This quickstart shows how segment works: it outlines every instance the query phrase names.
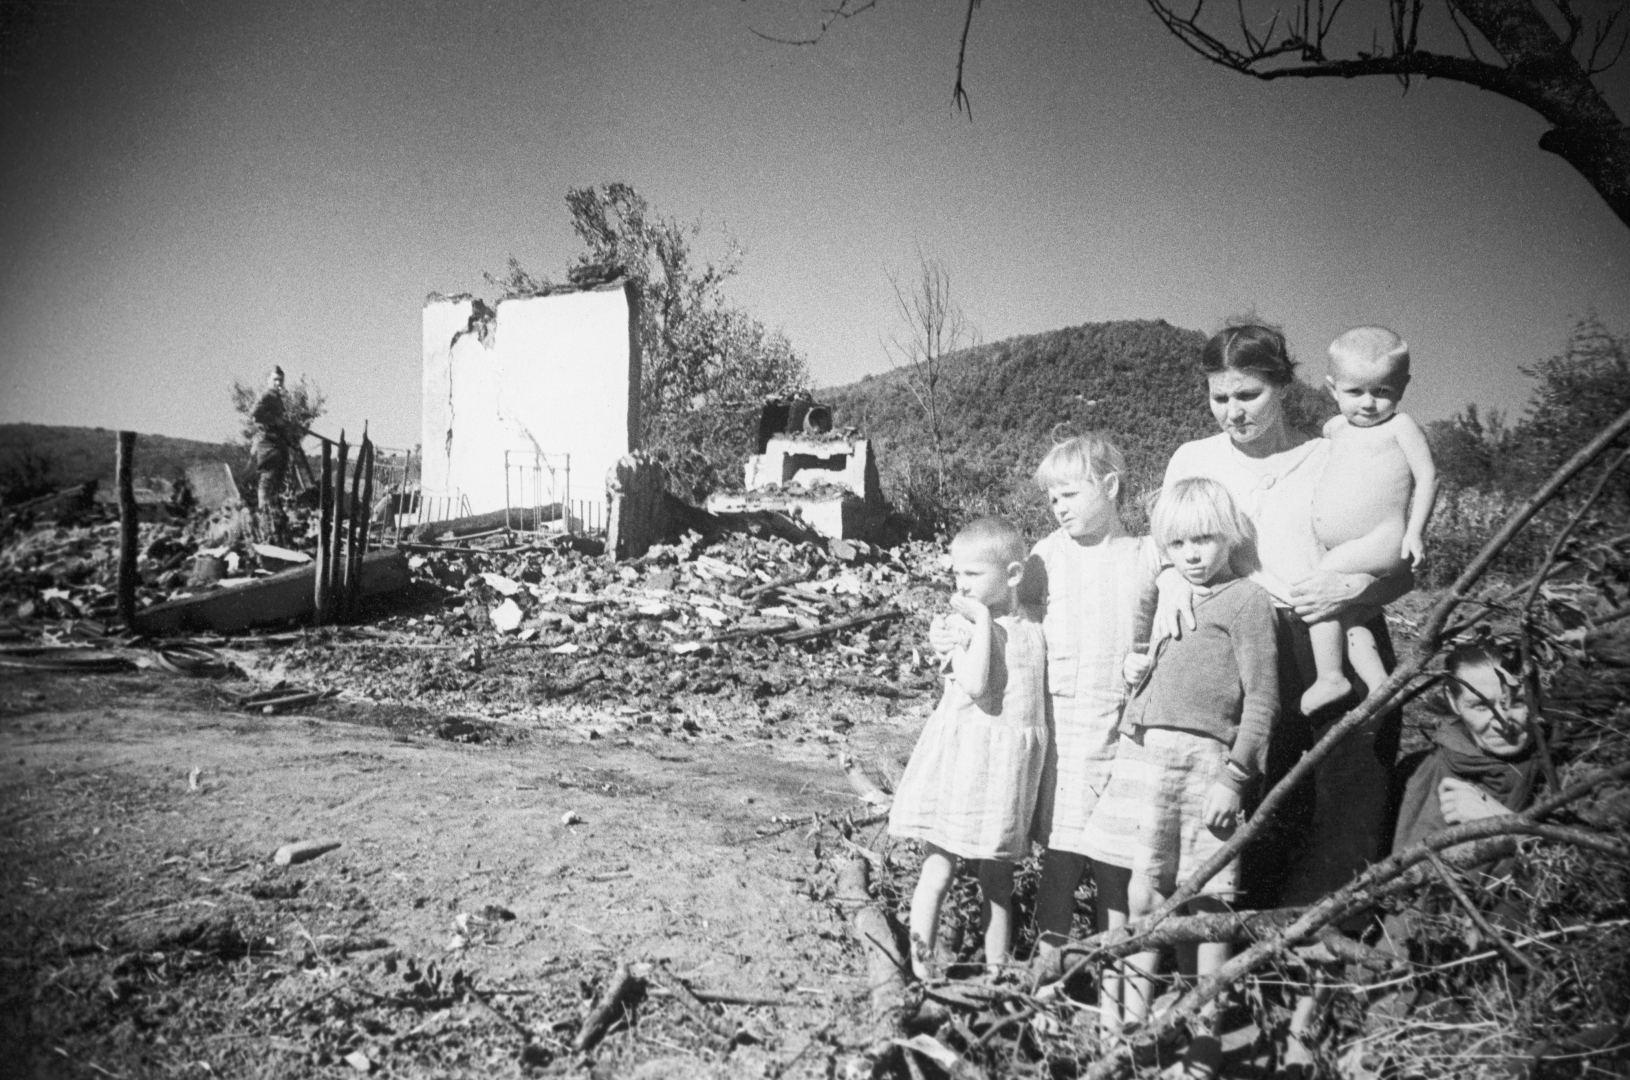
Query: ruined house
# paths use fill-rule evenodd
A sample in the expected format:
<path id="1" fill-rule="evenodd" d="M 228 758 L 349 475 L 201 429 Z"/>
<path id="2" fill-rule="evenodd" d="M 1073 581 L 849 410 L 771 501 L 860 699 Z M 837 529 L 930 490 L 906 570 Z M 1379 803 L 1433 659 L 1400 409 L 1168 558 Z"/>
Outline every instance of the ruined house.
<path id="1" fill-rule="evenodd" d="M 637 295 L 632 285 L 620 282 L 601 287 L 502 300 L 492 307 L 471 296 L 431 297 L 423 308 L 423 349 L 421 519 L 436 520 L 521 508 L 559 507 L 574 520 L 592 527 L 604 520 L 605 479 L 613 464 L 638 446 L 640 362 Z"/>
<path id="2" fill-rule="evenodd" d="M 875 539 L 888 514 L 870 441 L 849 430 L 834 430 L 832 407 L 800 398 L 767 401 L 761 413 L 754 455 L 745 464 L 743 493 L 710 495 L 706 509 L 718 514 L 770 511 L 782 513 L 829 537 L 843 539 Z"/>

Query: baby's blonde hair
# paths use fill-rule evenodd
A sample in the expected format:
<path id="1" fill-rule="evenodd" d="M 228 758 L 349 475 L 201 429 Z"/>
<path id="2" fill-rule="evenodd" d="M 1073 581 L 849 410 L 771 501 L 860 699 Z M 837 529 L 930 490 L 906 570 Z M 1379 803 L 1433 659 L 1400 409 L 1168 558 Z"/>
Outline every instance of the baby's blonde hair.
<path id="1" fill-rule="evenodd" d="M 1361 326 L 1349 330 L 1339 336 L 1329 345 L 1328 352 L 1333 365 L 1346 363 L 1363 365 L 1384 364 L 1393 371 L 1405 375 L 1409 374 L 1410 358 L 1408 346 L 1404 339 L 1394 331 L 1380 326 Z"/>
<path id="2" fill-rule="evenodd" d="M 1116 504 L 1124 502 L 1127 492 L 1125 457 L 1117 445 L 1097 432 L 1087 432 L 1055 444 L 1039 462 L 1033 480 L 1043 492 L 1053 487 L 1086 481 L 1101 485 L 1111 474 L 1120 477 Z"/>
<path id="3" fill-rule="evenodd" d="M 1253 524 L 1238 508 L 1225 487 L 1215 481 L 1205 478 L 1190 478 L 1177 481 L 1161 493 L 1151 515 L 1151 534 L 1163 551 L 1177 540 L 1205 535 L 1218 537 L 1227 544 L 1235 573 L 1245 573 L 1254 567 L 1241 564 L 1241 560 L 1254 563 L 1256 534 Z"/>

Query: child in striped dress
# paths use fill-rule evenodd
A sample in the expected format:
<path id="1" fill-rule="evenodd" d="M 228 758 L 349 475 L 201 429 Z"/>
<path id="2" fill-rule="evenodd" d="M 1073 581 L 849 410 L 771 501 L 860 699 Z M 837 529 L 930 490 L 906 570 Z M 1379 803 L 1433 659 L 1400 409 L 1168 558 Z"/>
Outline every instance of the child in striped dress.
<path id="1" fill-rule="evenodd" d="M 1087 821 L 1110 779 L 1126 688 L 1121 672 L 1125 656 L 1147 646 L 1156 605 L 1160 554 L 1149 538 L 1129 536 L 1119 514 L 1126 494 L 1124 457 L 1118 447 L 1098 434 L 1088 433 L 1056 444 L 1039 463 L 1034 481 L 1045 491 L 1059 528 L 1034 545 L 1022 593 L 1023 603 L 1040 614 L 1046 642 L 1050 744 L 1033 834 L 1046 848 L 1036 904 L 1038 950 L 1034 965 L 1040 982 L 1055 980 L 1062 966 L 1060 948 L 1069 938 L 1075 907 L 1075 890 L 1090 867 L 1096 887 L 1095 925 L 1102 932 L 1126 906 L 1127 870 L 1092 858 L 1085 841 Z"/>
<path id="2" fill-rule="evenodd" d="M 1007 963 L 1012 935 L 1011 907 L 1014 863 L 1029 854 L 1031 823 L 1047 745 L 1045 718 L 1045 649 L 1039 625 L 1017 617 L 1017 588 L 1025 573 L 1025 542 L 1015 526 L 995 517 L 969 523 L 953 540 L 950 551 L 956 591 L 951 600 L 954 613 L 972 625 L 965 644 L 950 650 L 945 690 L 939 706 L 924 727 L 896 791 L 889 822 L 890 835 L 921 840 L 926 854 L 911 906 L 912 968 L 918 978 L 930 978 L 940 910 L 959 859 L 977 860 L 986 962 L 995 969 Z"/>
<path id="3" fill-rule="evenodd" d="M 1133 688 L 1123 716 L 1110 784 L 1093 811 L 1083 840 L 1089 857 L 1130 869 L 1129 914 L 1133 919 L 1149 914 L 1226 842 L 1235 829 L 1244 788 L 1261 774 L 1271 729 L 1279 709 L 1275 616 L 1269 593 L 1243 576 L 1254 567 L 1254 531 L 1221 484 L 1200 478 L 1177 481 L 1163 493 L 1152 515 L 1153 536 L 1194 590 L 1196 628 L 1160 642 L 1152 656 L 1128 655 L 1124 675 Z M 1158 952 L 1131 956 L 1121 1002 L 1100 999 L 1101 1018 L 1110 1029 L 1146 1018 Z M 1211 878 L 1188 906 L 1190 912 L 1220 912 L 1236 889 L 1237 861 Z M 1229 957 L 1226 942 L 1179 947 L 1179 964 L 1203 977 L 1219 970 Z"/>

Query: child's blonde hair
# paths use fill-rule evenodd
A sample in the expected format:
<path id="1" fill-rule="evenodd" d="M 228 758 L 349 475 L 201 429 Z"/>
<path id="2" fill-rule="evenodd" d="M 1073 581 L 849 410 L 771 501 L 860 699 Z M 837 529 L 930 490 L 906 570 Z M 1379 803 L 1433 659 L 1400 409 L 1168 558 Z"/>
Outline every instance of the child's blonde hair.
<path id="1" fill-rule="evenodd" d="M 1362 326 L 1348 330 L 1336 338 L 1327 349 L 1333 365 L 1349 364 L 1364 365 L 1384 364 L 1391 371 L 1405 375 L 1409 374 L 1410 358 L 1408 346 L 1404 339 L 1394 331 L 1380 326 Z"/>
<path id="2" fill-rule="evenodd" d="M 952 540 L 952 544 L 977 547 L 980 552 L 995 557 L 1004 567 L 1013 563 L 1024 563 L 1028 554 L 1028 547 L 1020 530 L 1006 519 L 988 515 L 974 520 L 963 527 Z"/>
<path id="3" fill-rule="evenodd" d="M 1178 540 L 1203 535 L 1219 537 L 1229 546 L 1230 561 L 1236 573 L 1250 572 L 1242 560 L 1255 561 L 1255 535 L 1254 525 L 1237 507 L 1226 488 L 1215 481 L 1205 478 L 1191 478 L 1178 481 L 1161 493 L 1151 515 L 1151 534 L 1162 551 Z"/>
<path id="4" fill-rule="evenodd" d="M 1117 505 L 1124 503 L 1127 493 L 1125 457 L 1117 445 L 1097 432 L 1088 432 L 1056 443 L 1038 464 L 1033 480 L 1044 492 L 1053 487 L 1086 481 L 1101 485 L 1110 475 L 1118 476 Z"/>

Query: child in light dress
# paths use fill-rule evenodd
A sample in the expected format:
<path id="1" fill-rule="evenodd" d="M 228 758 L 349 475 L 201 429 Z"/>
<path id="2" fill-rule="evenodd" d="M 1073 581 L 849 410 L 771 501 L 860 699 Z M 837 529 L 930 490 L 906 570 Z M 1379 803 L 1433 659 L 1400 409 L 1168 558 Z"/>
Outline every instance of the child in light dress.
<path id="1" fill-rule="evenodd" d="M 986 961 L 994 970 L 1007 963 L 1011 942 L 1014 863 L 1029 854 L 1031 824 L 1048 743 L 1045 719 L 1045 648 L 1040 625 L 1019 618 L 1017 590 L 1025 575 L 1025 541 L 1015 526 L 998 518 L 981 518 L 960 531 L 949 548 L 955 585 L 951 609 L 969 624 L 964 642 L 949 650 L 949 672 L 941 702 L 921 733 L 899 784 L 890 815 L 890 835 L 921 840 L 926 854 L 911 906 L 912 968 L 918 978 L 931 978 L 940 911 L 958 859 L 977 860 Z"/>
<path id="2" fill-rule="evenodd" d="M 1114 443 L 1092 432 L 1056 444 L 1039 463 L 1034 480 L 1046 493 L 1059 528 L 1035 544 L 1022 592 L 1027 606 L 1039 610 L 1046 642 L 1049 715 L 1051 738 L 1033 835 L 1046 846 L 1036 904 L 1038 949 L 1034 964 L 1039 983 L 1056 979 L 1062 967 L 1061 948 L 1071 935 L 1076 889 L 1090 867 L 1096 889 L 1095 925 L 1099 931 L 1125 920 L 1127 877 L 1125 868 L 1091 860 L 1085 837 L 1088 820 L 1111 775 L 1126 687 L 1121 676 L 1123 660 L 1130 652 L 1147 648 L 1156 605 L 1160 554 L 1150 538 L 1129 536 L 1119 515 L 1126 493 L 1124 456 Z M 1117 995 L 1113 972 L 1099 992 Z"/>
<path id="3" fill-rule="evenodd" d="M 1151 913 L 1227 841 L 1236 826 L 1244 790 L 1260 776 L 1279 703 L 1274 607 L 1266 590 L 1241 575 L 1253 546 L 1252 524 L 1237 509 L 1226 489 L 1212 480 L 1195 478 L 1177 481 L 1163 493 L 1152 515 L 1153 537 L 1194 590 L 1196 626 L 1179 639 L 1163 638 L 1152 655 L 1128 655 L 1123 672 L 1133 691 L 1121 719 L 1118 748 L 1107 790 L 1097 803 L 1086 831 L 1086 852 L 1096 862 L 1123 867 L 1129 872 L 1129 913 L 1134 919 Z M 1100 1020 L 1109 1032 L 1146 1019 L 1158 952 L 1131 955 L 1118 1002 L 1109 992 L 1109 980 L 1100 996 Z M 1193 913 L 1225 910 L 1224 899 L 1236 891 L 1236 861 L 1212 878 L 1188 907 Z M 1203 976 L 1217 972 L 1229 956 L 1226 942 L 1178 948 L 1180 963 Z"/>
<path id="4" fill-rule="evenodd" d="M 1420 563 L 1424 556 L 1423 535 L 1436 497 L 1436 471 L 1424 433 L 1411 417 L 1396 410 L 1410 378 L 1408 346 L 1398 334 L 1383 327 L 1365 326 L 1347 331 L 1330 344 L 1326 383 L 1341 412 L 1327 423 L 1324 433 L 1331 442 L 1330 456 L 1313 501 L 1314 534 L 1325 551 L 1317 569 L 1384 577 Z M 1344 672 L 1344 656 L 1370 690 L 1388 677 L 1372 634 L 1364 625 L 1377 611 L 1361 604 L 1308 628 L 1318 676 L 1299 701 L 1302 714 L 1309 715 L 1344 698 L 1352 687 Z"/>

